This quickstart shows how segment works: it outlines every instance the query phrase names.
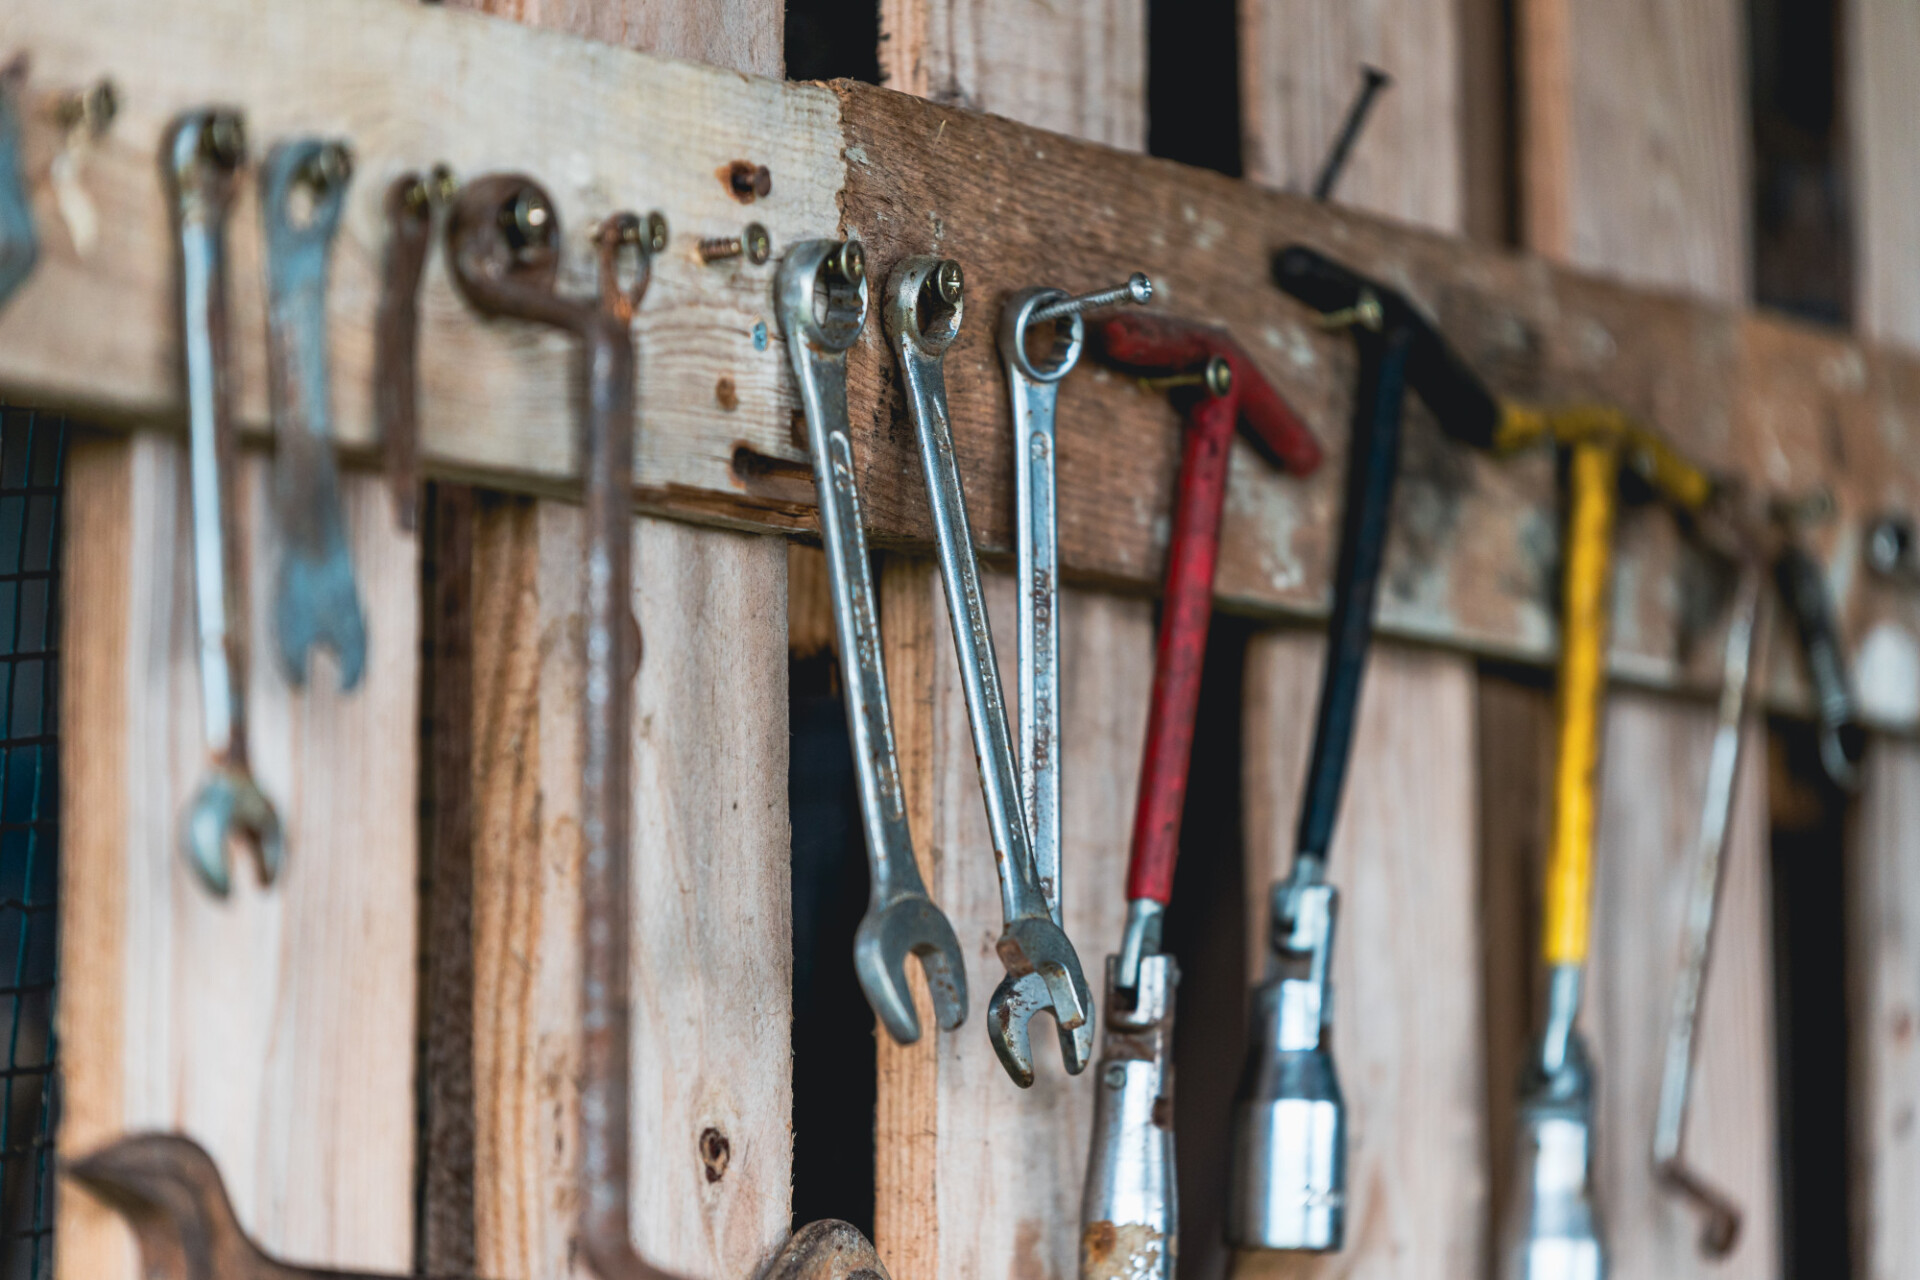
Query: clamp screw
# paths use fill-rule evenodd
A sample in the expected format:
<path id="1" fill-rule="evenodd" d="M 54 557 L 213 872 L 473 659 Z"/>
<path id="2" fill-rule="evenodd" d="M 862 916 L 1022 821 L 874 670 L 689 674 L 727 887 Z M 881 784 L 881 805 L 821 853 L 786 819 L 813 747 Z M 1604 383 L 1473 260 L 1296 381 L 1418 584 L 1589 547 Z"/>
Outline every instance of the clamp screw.
<path id="1" fill-rule="evenodd" d="M 849 285 L 858 285 L 863 281 L 865 275 L 864 250 L 859 240 L 850 239 L 843 242 L 828 258 L 827 267 Z"/>
<path id="2" fill-rule="evenodd" d="M 1128 303 L 1144 305 L 1154 296 L 1154 287 L 1150 278 L 1143 273 L 1136 272 L 1122 285 L 1109 289 L 1057 300 L 1036 309 L 1029 317 L 1029 323 L 1036 324 L 1062 319 L 1068 316 L 1113 305 Z"/>
<path id="3" fill-rule="evenodd" d="M 932 278 L 932 283 L 940 299 L 950 306 L 958 303 L 963 295 L 964 285 L 963 268 L 957 260 L 945 259 L 939 263 Z"/>
<path id="4" fill-rule="evenodd" d="M 755 222 L 747 225 L 740 236 L 710 238 L 702 239 L 697 246 L 697 253 L 703 263 L 710 264 L 714 262 L 744 256 L 755 265 L 764 264 L 770 256 L 770 237 L 764 225 Z"/>
<path id="5" fill-rule="evenodd" d="M 1230 363 L 1223 357 L 1211 356 L 1200 371 L 1184 374 L 1138 379 L 1143 390 L 1157 391 L 1190 386 L 1203 386 L 1210 395 L 1217 398 L 1228 394 L 1232 387 L 1232 371 Z"/>

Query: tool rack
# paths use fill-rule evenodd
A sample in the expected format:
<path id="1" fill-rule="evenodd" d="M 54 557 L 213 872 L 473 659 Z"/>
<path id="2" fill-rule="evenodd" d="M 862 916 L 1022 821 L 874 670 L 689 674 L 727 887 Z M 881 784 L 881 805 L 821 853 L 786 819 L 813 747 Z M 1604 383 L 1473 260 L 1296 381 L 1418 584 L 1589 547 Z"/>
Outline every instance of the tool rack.
<path id="1" fill-rule="evenodd" d="M 1573 270 L 867 84 L 788 84 L 402 0 L 70 0 L 9 7 L 0 54 L 29 53 L 26 163 L 44 233 L 40 267 L 0 316 L 0 396 L 84 420 L 67 467 L 61 1150 L 78 1153 L 129 1127 L 188 1126 L 215 1152 L 255 1233 L 302 1260 L 394 1269 L 420 1262 L 507 1278 L 565 1274 L 573 1027 L 577 658 L 558 640 L 576 623 L 580 528 L 568 344 L 468 310 L 437 251 L 427 270 L 420 349 L 423 471 L 454 493 L 417 536 L 400 531 L 374 455 L 370 383 L 385 183 L 407 168 L 530 172 L 550 189 L 571 231 L 563 268 L 576 292 L 589 287 L 584 228 L 613 208 L 660 209 L 674 232 L 638 321 L 636 608 L 646 648 L 636 695 L 636 1222 L 649 1256 L 704 1280 L 751 1275 L 788 1231 L 790 942 L 785 707 L 790 551 L 818 538 L 803 426 L 769 296 L 776 264 L 701 263 L 693 242 L 759 221 L 779 254 L 800 238 L 859 236 L 878 279 L 910 253 L 963 260 L 972 298 L 1148 271 L 1169 308 L 1231 327 L 1319 434 L 1331 461 L 1309 482 L 1235 462 L 1217 586 L 1221 608 L 1266 623 L 1306 624 L 1256 645 L 1248 669 L 1248 883 L 1264 885 L 1294 803 L 1263 780 L 1299 778 L 1337 515 L 1352 355 L 1251 267 L 1290 241 L 1354 262 L 1421 303 L 1503 394 L 1621 405 L 1701 462 L 1782 494 L 1830 490 L 1837 514 L 1811 536 L 1839 597 L 1866 720 L 1892 736 L 1920 730 L 1920 595 L 1873 583 L 1859 567 L 1862 529 L 1883 510 L 1920 508 L 1920 354 Z M 255 138 L 318 130 L 352 139 L 359 168 L 327 300 L 350 535 L 372 627 L 366 686 L 295 693 L 255 657 L 256 767 L 284 802 L 290 872 L 271 894 L 205 901 L 177 863 L 172 832 L 195 765 L 184 463 L 168 218 L 155 157 L 168 120 L 208 102 L 240 107 Z M 1412 410 L 1379 621 L 1394 646 L 1373 673 L 1358 748 L 1374 774 L 1350 799 L 1355 844 L 1429 839 L 1439 860 L 1474 857 L 1475 796 L 1445 789 L 1431 757 L 1468 755 L 1507 711 L 1479 705 L 1456 654 L 1547 666 L 1554 656 L 1558 510 L 1548 458 L 1495 461 L 1452 446 Z M 1068 927 L 1090 956 L 1118 932 L 1117 877 L 1144 707 L 1105 706 L 1109 689 L 1143 687 L 1179 434 L 1163 400 L 1090 363 L 1071 376 L 1060 407 L 1061 552 L 1080 667 L 1069 657 Z M 974 1026 L 879 1051 L 876 1242 L 896 1277 L 1070 1270 L 1085 1090 L 1057 1072 L 1024 1095 L 1005 1084 Z M 871 322 L 850 357 L 851 409 L 914 824 L 935 897 L 970 925 L 995 911 L 951 650 L 928 561 L 928 505 L 884 332 Z M 1419 1131 L 1420 1106 L 1467 1130 L 1487 1110 L 1480 978 L 1468 971 L 1434 986 L 1411 949 L 1348 987 L 1347 1006 L 1393 1005 L 1396 1031 L 1348 1058 L 1356 1075 L 1402 1079 L 1415 1052 L 1444 1062 L 1451 1082 L 1376 1115 L 1372 1208 L 1405 1248 L 1445 1252 L 1453 1276 L 1482 1248 L 1487 1199 L 1483 1135 Z M 1621 681 L 1690 698 L 1712 687 L 1729 582 L 1651 508 L 1623 518 L 1611 666 Z M 983 552 L 1010 557 L 1013 496 L 1007 393 L 989 320 L 974 319 L 946 359 L 958 455 Z M 1424 922 L 1427 955 L 1471 959 L 1480 907 L 1471 873 L 1427 877 L 1414 850 L 1370 868 L 1364 894 Z M 46 173 L 67 139 L 44 104 L 109 78 L 121 106 L 81 170 L 103 232 L 84 255 L 67 236 Z M 257 210 L 249 183 L 233 216 L 233 323 L 240 418 L 257 440 L 266 426 Z M 125 1237 L 103 1208 L 67 1191 L 59 1220 L 60 1275 L 130 1275 Z M 253 600 L 274 557 L 262 463 L 250 458 L 241 487 Z M 1770 1086 L 1760 1083 L 1716 1119 L 1764 1167 Z M 1809 705 L 1792 645 L 1775 644 L 1768 702 L 1789 715 Z M 1395 741 L 1393 715 L 1434 725 L 1430 741 Z M 1751 867 L 1728 909 L 1760 913 Z M 1003 578 L 988 589 L 1010 635 L 1013 591 Z M 1608 746 L 1609 753 L 1676 750 L 1664 737 Z"/>

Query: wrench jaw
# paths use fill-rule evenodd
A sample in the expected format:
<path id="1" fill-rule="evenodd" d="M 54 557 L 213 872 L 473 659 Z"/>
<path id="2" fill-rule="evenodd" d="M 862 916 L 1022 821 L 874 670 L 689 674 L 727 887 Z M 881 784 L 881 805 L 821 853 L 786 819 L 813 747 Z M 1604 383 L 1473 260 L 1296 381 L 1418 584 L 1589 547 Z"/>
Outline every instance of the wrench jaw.
<path id="1" fill-rule="evenodd" d="M 908 956 L 920 958 L 938 1027 L 951 1031 L 964 1023 L 967 1010 L 967 978 L 959 943 L 948 919 L 924 894 L 897 896 L 889 905 L 872 905 L 856 930 L 855 966 L 862 990 L 886 1030 L 899 1044 L 915 1043 L 922 1034 L 905 969 Z"/>
<path id="2" fill-rule="evenodd" d="M 235 836 L 244 839 L 256 853 L 262 883 L 269 886 L 278 878 L 284 859 L 283 836 L 278 814 L 244 767 L 217 763 L 199 788 L 190 806 L 183 832 L 183 847 L 189 862 L 211 893 L 224 898 L 232 889 L 228 851 Z"/>
<path id="3" fill-rule="evenodd" d="M 1081 1074 L 1091 1059 L 1094 1002 L 1076 953 L 1064 931 L 1049 918 L 1017 918 L 1008 922 L 996 946 L 1007 971 L 989 1003 L 989 1038 L 1008 1075 L 1023 1089 L 1034 1082 L 1029 1025 L 1036 1012 L 1051 1012 L 1057 1026 L 1064 1064 L 1071 1075 Z"/>

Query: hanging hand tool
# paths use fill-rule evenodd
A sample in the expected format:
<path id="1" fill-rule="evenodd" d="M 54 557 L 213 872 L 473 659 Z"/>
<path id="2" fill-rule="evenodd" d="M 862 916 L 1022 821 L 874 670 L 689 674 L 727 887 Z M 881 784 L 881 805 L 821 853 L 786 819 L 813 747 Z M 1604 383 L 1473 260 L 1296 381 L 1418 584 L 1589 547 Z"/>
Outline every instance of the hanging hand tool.
<path id="1" fill-rule="evenodd" d="M 1173 1122 L 1173 1012 L 1179 970 L 1171 955 L 1143 956 L 1134 987 L 1123 994 L 1117 985 L 1119 957 L 1109 955 L 1101 1058 L 1095 1072 L 1095 1114 L 1081 1209 L 1079 1280 L 1173 1280 L 1177 1261 L 1178 1211 Z"/>
<path id="2" fill-rule="evenodd" d="M 406 172 L 388 186 L 383 204 L 388 233 L 383 284 L 375 322 L 373 396 L 376 427 L 382 441 L 399 526 L 408 532 L 416 529 L 419 500 L 417 354 L 419 289 L 431 241 L 434 207 L 451 196 L 452 178 L 445 168 L 436 168 L 431 175 Z"/>
<path id="3" fill-rule="evenodd" d="M 855 968 L 867 999 L 889 1034 L 901 1044 L 916 1042 L 921 1031 L 904 969 L 908 956 L 920 957 L 938 1025 L 951 1031 L 966 1019 L 967 991 L 964 959 L 950 922 L 929 897 L 915 861 L 890 710 L 875 592 L 865 538 L 846 399 L 846 355 L 866 321 L 868 294 L 861 243 L 812 240 L 793 246 L 781 264 L 775 288 L 776 306 L 806 414 L 843 676 L 848 724 L 853 743 L 871 878 L 870 903 L 855 938 Z"/>
<path id="4" fill-rule="evenodd" d="M 18 56 L 4 68 L 0 68 L 0 306 L 6 302 L 30 274 L 37 260 L 38 244 L 28 187 L 25 183 L 21 150 L 20 102 L 23 96 L 27 65 L 24 56 Z"/>
<path id="5" fill-rule="evenodd" d="M 909 412 L 918 434 L 950 622 L 964 689 L 1003 904 L 1003 931 L 996 946 L 1007 973 L 993 999 L 988 1035 L 1006 1071 L 1021 1088 L 1033 1080 L 1026 1024 L 1038 1008 L 1015 1008 L 1014 991 L 1022 977 L 1037 973 L 1045 987 L 1044 1006 L 1058 1023 L 1067 1070 L 1076 1075 L 1087 1066 L 1092 1041 L 1070 1035 L 1093 1017 L 1092 997 L 1078 957 L 1042 890 L 1020 794 L 1009 726 L 951 432 L 943 370 L 944 355 L 958 332 L 964 314 L 962 270 L 958 262 L 920 255 L 897 266 L 887 288 L 886 324 L 903 372 Z"/>
<path id="6" fill-rule="evenodd" d="M 1788 529 L 1774 566 L 1779 594 L 1793 617 L 1813 691 L 1819 730 L 1819 755 L 1829 779 L 1845 792 L 1857 791 L 1860 781 L 1859 767 L 1865 736 L 1856 718 L 1854 698 L 1838 629 L 1833 602 L 1824 571 Z"/>
<path id="7" fill-rule="evenodd" d="M 1720 1257 L 1731 1251 L 1742 1221 L 1739 1207 L 1687 1165 L 1682 1156 L 1700 1005 L 1710 957 L 1728 833 L 1731 825 L 1744 735 L 1744 714 L 1760 639 L 1767 631 L 1763 570 L 1758 560 L 1744 557 L 1724 653 L 1718 724 L 1710 755 L 1701 818 L 1691 870 L 1683 965 L 1673 988 L 1663 1069 L 1652 1146 L 1653 1169 L 1659 1182 L 1690 1200 L 1704 1215 L 1700 1247 L 1707 1256 Z"/>
<path id="8" fill-rule="evenodd" d="M 1412 386 L 1448 435 L 1466 444 L 1490 449 L 1498 420 L 1498 404 L 1427 320 L 1404 296 L 1297 245 L 1275 255 L 1272 274 L 1278 287 L 1318 311 L 1323 327 L 1345 329 L 1353 335 L 1358 356 L 1349 459 L 1325 665 L 1291 873 L 1272 887 L 1269 977 L 1254 993 L 1248 1059 L 1235 1112 L 1228 1239 L 1241 1248 L 1329 1251 L 1342 1247 L 1345 1221 L 1347 1117 L 1330 1044 L 1332 1010 L 1329 989 L 1337 893 L 1325 880 L 1325 867 L 1347 773 L 1398 469 L 1405 391 Z"/>
<path id="9" fill-rule="evenodd" d="M 1362 65 L 1362 85 L 1350 106 L 1341 130 L 1326 157 L 1313 187 L 1312 198 L 1321 204 L 1329 201 L 1354 145 L 1379 93 L 1393 82 L 1386 72 L 1374 67 Z"/>
<path id="10" fill-rule="evenodd" d="M 202 712 L 209 771 L 190 804 L 182 840 L 187 859 L 209 891 L 224 896 L 230 889 L 229 840 L 237 836 L 254 847 L 263 882 L 273 882 L 284 855 L 279 817 L 252 777 L 248 762 L 245 704 L 246 646 L 237 561 L 238 526 L 233 513 L 232 473 L 237 445 L 230 404 L 225 229 L 245 151 L 243 123 L 235 113 L 218 110 L 192 113 L 177 121 L 167 137 L 165 157 L 181 251 L 182 343 L 189 409 L 195 599 Z"/>
<path id="11" fill-rule="evenodd" d="M 281 662 L 290 684 L 304 686 L 309 651 L 318 644 L 330 648 L 338 661 L 341 688 L 354 689 L 363 675 L 366 646 L 365 625 L 349 552 L 338 490 L 328 376 L 325 297 L 332 242 L 340 221 L 351 172 L 350 153 L 343 142 L 306 139 L 274 147 L 262 167 L 260 196 L 267 243 L 269 386 L 276 445 L 274 472 L 276 507 L 285 544 L 275 590 L 275 621 Z"/>
<path id="12" fill-rule="evenodd" d="M 1076 366 L 1084 346 L 1084 313 L 1119 303 L 1146 304 L 1154 293 L 1148 276 L 1135 272 L 1123 286 L 1075 297 L 1053 288 L 1037 287 L 1016 292 L 1003 311 L 998 343 L 1008 371 L 1014 428 L 1017 577 L 1019 601 L 1018 655 L 1021 794 L 1039 882 L 1055 924 L 1062 925 L 1061 862 L 1059 632 L 1055 416 L 1059 382 Z M 1008 1049 L 1023 1072 L 1032 1073 L 1028 1021 L 1052 1002 L 1044 977 L 1035 971 L 996 989 L 989 1011 L 993 1027 L 1005 1026 Z M 1071 1030 L 1056 1023 L 1065 1061 L 1086 1062 L 1092 1053 L 1092 1019 Z M 1052 343 L 1037 359 L 1029 345 L 1050 325 Z"/>

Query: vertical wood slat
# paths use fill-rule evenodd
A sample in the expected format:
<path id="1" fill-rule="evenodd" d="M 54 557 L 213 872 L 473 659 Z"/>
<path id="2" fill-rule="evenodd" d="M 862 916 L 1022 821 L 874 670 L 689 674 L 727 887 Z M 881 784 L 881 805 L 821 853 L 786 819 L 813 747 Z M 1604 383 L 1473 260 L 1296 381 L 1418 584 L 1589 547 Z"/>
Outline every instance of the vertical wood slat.
<path id="1" fill-rule="evenodd" d="M 1474 672 L 1465 658 L 1376 645 L 1362 694 L 1350 775 L 1329 860 L 1330 881 L 1340 890 L 1334 963 L 1334 1047 L 1350 1123 L 1347 1243 L 1340 1255 L 1243 1252 L 1236 1273 L 1239 1277 L 1467 1277 L 1481 1274 L 1487 1249 L 1481 1001 L 1477 937 L 1478 900 Z M 1247 661 L 1245 777 L 1250 971 L 1256 981 L 1266 975 L 1269 886 L 1288 872 L 1318 693 L 1323 634 L 1279 631 L 1254 638 Z"/>
<path id="2" fill-rule="evenodd" d="M 71 1158 L 129 1130 L 180 1129 L 210 1148 L 244 1223 L 267 1247 L 306 1262 L 400 1270 L 411 1264 L 413 1180 L 418 545 L 396 527 L 387 487 L 376 476 L 343 475 L 341 488 L 358 585 L 371 623 L 364 684 L 343 695 L 328 659 L 316 661 L 305 692 L 291 690 L 276 667 L 268 609 L 279 551 L 265 462 L 247 456 L 237 484 L 249 600 L 251 759 L 286 828 L 287 862 L 279 882 L 263 892 L 248 854 L 239 858 L 232 897 L 213 900 L 183 863 L 179 827 L 205 761 L 198 697 L 186 458 L 182 441 L 140 433 L 126 440 L 82 440 L 72 454 L 66 525 L 68 582 L 62 754 L 65 763 L 61 1025 L 67 1085 L 60 1154 Z M 134 1276 L 131 1248 L 118 1222 L 70 1183 L 63 1190 L 56 1242 L 61 1275 Z"/>
<path id="3" fill-rule="evenodd" d="M 634 1196 L 636 1243 L 653 1262 L 693 1277 L 753 1275 L 788 1234 L 791 1158 L 791 945 L 786 778 L 785 546 L 777 539 L 692 529 L 662 521 L 634 522 L 635 611 L 645 646 L 634 697 Z M 475 952 L 478 1264 L 483 1275 L 567 1275 L 576 1196 L 578 1001 L 581 512 L 557 502 L 486 503 L 475 543 Z"/>
<path id="4" fill-rule="evenodd" d="M 1362 63 L 1378 66 L 1395 79 L 1377 100 L 1334 194 L 1340 203 L 1442 231 L 1462 231 L 1466 213 L 1462 64 L 1457 0 L 1369 0 L 1329 5 L 1310 0 L 1240 0 L 1243 149 L 1247 177 L 1269 186 L 1308 193 L 1359 89 Z"/>
<path id="5" fill-rule="evenodd" d="M 1915 1025 L 1920 1015 L 1920 862 L 1920 753 L 1911 744 L 1880 739 L 1871 746 L 1848 854 L 1849 939 L 1852 1202 L 1855 1265 L 1867 1280 L 1888 1280 L 1909 1274 L 1920 1251 L 1920 1231 L 1911 1207 L 1920 1201 L 1920 1061 Z M 1920 10 L 1896 0 L 1854 0 L 1845 6 L 1845 116 L 1850 128 L 1856 326 L 1870 337 L 1920 346 L 1920 266 L 1915 257 L 1920 238 L 1920 168 L 1911 141 L 1920 53 Z"/>
<path id="6" fill-rule="evenodd" d="M 784 74 L 784 8 L 759 0 L 464 0 L 444 0 L 453 5 L 626 47 L 699 61 L 776 79 Z"/>
<path id="7" fill-rule="evenodd" d="M 895 1276 L 1069 1276 L 1078 1273 L 1079 1202 L 1092 1120 L 1092 1080 L 1065 1074 L 1049 1018 L 1032 1021 L 1036 1083 L 1023 1092 L 1007 1078 L 987 1038 L 985 1006 L 1004 971 L 993 946 L 1001 931 L 1001 907 L 958 667 L 937 569 L 929 561 L 894 557 L 882 569 L 882 607 L 885 650 L 916 850 L 932 896 L 954 925 L 966 959 L 971 1005 L 968 1021 L 951 1034 L 933 1028 L 920 977 L 912 978 L 924 1030 L 920 1043 L 903 1047 L 880 1035 L 876 1179 L 876 1245 Z M 1063 920 L 1096 994 L 1103 988 L 1104 956 L 1118 944 L 1125 916 L 1123 877 L 1153 658 L 1153 613 L 1147 602 L 1069 590 L 1061 596 Z M 1013 690 L 1014 580 L 994 573 L 984 579 L 1005 689 Z"/>

